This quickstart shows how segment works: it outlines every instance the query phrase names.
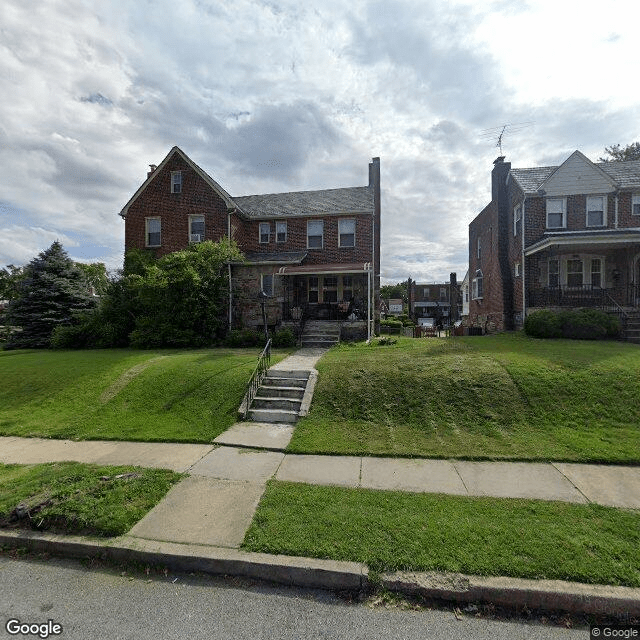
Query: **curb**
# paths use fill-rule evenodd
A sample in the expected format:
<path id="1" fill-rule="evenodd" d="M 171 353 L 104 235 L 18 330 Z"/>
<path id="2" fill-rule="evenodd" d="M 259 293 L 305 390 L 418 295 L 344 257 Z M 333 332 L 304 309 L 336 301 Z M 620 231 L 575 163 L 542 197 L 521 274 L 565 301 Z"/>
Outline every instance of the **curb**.
<path id="1" fill-rule="evenodd" d="M 196 571 L 219 575 L 228 575 L 256 579 L 293 586 L 341 591 L 361 591 L 371 588 L 366 565 L 358 563 L 246 552 L 235 549 L 149 540 L 126 535 L 118 538 L 103 541 L 79 536 L 67 536 L 38 532 L 0 532 L 0 547 L 23 548 L 53 555 L 77 558 L 95 557 L 120 561 L 127 561 L 166 566 L 177 571 Z M 430 572 L 396 572 L 382 574 L 380 586 L 387 590 L 408 595 L 418 595 L 435 600 L 458 603 L 490 603 L 505 607 L 588 615 L 607 615 L 627 618 L 640 617 L 640 588 L 587 584 L 556 580 L 531 580 L 515 578 L 470 576 L 462 574 Z"/>
<path id="2" fill-rule="evenodd" d="M 557 580 L 534 580 L 515 578 L 470 576 L 462 574 L 427 572 L 396 572 L 382 575 L 382 585 L 386 590 L 461 603 L 490 603 L 511 608 L 526 607 L 532 610 L 557 611 L 579 614 L 588 614 L 633 617 L 640 617 L 640 588 L 587 584 Z"/>
<path id="3" fill-rule="evenodd" d="M 165 542 L 127 536 L 103 541 L 79 536 L 67 536 L 37 532 L 1 532 L 0 537 L 0 547 L 22 547 L 34 551 L 76 558 L 96 557 L 120 561 L 131 561 L 148 564 L 161 565 L 180 571 L 197 571 L 218 575 L 230 575 L 256 579 L 296 586 L 332 590 L 360 591 L 368 587 L 367 567 L 361 563 L 294 557 L 241 551 L 237 549 Z"/>

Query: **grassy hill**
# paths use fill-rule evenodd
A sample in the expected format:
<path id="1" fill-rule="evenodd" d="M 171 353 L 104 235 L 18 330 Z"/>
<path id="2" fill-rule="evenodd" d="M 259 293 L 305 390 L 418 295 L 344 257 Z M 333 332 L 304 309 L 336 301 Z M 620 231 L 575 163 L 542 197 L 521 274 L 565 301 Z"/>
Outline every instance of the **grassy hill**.
<path id="1" fill-rule="evenodd" d="M 399 338 L 394 345 L 343 345 L 329 352 L 318 364 L 319 378 L 309 415 L 299 423 L 289 447 L 290 452 L 386 455 L 482 459 L 594 461 L 625 463 L 640 463 L 640 347 L 626 343 L 559 340 L 536 340 L 512 334 L 498 336 L 440 339 Z"/>
<path id="2" fill-rule="evenodd" d="M 236 421 L 238 409 L 259 354 L 258 349 L 158 350 L 154 351 L 114 350 L 85 351 L 0 351 L 0 435 L 6 435 L 85 439 L 106 439 L 179 442 L 210 442 Z M 288 352 L 273 353 L 272 362 L 279 360 Z"/>

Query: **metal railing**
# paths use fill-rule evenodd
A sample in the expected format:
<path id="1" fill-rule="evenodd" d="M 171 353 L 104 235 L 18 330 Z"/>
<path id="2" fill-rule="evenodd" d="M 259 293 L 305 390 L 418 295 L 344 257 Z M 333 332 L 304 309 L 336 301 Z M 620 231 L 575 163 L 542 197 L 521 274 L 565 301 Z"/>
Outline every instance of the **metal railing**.
<path id="1" fill-rule="evenodd" d="M 270 364 L 271 339 L 269 339 L 266 344 L 261 354 L 258 359 L 258 362 L 247 386 L 246 403 L 244 414 L 244 419 L 247 419 L 250 407 L 259 387 L 269 368 Z"/>

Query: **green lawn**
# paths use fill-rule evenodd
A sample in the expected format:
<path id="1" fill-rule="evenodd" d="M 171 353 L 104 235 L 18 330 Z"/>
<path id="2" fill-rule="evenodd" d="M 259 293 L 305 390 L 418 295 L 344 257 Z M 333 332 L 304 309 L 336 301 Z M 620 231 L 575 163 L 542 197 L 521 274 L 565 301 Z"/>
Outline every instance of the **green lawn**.
<path id="1" fill-rule="evenodd" d="M 421 570 L 448 571 L 479 575 L 500 575 L 536 579 L 558 579 L 601 584 L 640 586 L 640 512 L 599 506 L 528 500 L 465 497 L 326 487 L 270 481 L 243 544 L 244 549 L 268 553 L 364 562 L 374 571 Z"/>
<path id="2" fill-rule="evenodd" d="M 209 443 L 237 420 L 237 412 L 259 354 L 259 349 L 160 350 L 143 351 L 121 350 L 50 351 L 46 350 L 0 351 L 0 435 L 31 436 L 82 439 L 104 439 Z M 272 363 L 281 359 L 289 352 L 279 351 L 272 354 Z"/>
<path id="3" fill-rule="evenodd" d="M 181 475 L 167 470 L 138 468 L 129 466 L 100 466 L 69 462 L 35 465 L 0 465 L 0 527 L 19 527 L 65 533 L 105 536 L 117 536 L 125 533 L 165 496 L 170 487 L 181 479 Z M 29 516 L 12 521 L 11 514 L 20 503 L 29 510 Z"/>
<path id="4" fill-rule="evenodd" d="M 324 453 L 483 459 L 589 461 L 617 463 L 640 463 L 640 347 L 626 343 L 559 340 L 536 340 L 512 333 L 498 336 L 439 339 L 398 338 L 396 344 L 384 346 L 374 344 L 341 345 L 327 353 L 318 364 L 319 377 L 309 415 L 299 422 L 288 450 L 297 453 Z"/>

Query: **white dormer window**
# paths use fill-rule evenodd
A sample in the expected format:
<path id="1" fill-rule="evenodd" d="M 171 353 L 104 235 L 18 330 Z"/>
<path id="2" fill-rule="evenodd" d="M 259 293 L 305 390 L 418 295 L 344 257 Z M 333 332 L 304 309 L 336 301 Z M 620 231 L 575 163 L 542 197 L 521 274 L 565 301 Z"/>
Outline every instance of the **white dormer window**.
<path id="1" fill-rule="evenodd" d="M 607 200 L 606 196 L 588 196 L 587 199 L 586 224 L 587 227 L 600 226 L 606 226 L 606 210 Z"/>
<path id="2" fill-rule="evenodd" d="M 171 172 L 171 193 L 176 194 L 181 193 L 182 189 L 182 173 L 179 171 L 175 172 Z"/>
<path id="3" fill-rule="evenodd" d="M 566 198 L 548 198 L 546 201 L 547 228 L 566 228 Z"/>
<path id="4" fill-rule="evenodd" d="M 640 216 L 640 194 L 633 194 L 632 197 L 632 215 L 635 215 Z"/>

